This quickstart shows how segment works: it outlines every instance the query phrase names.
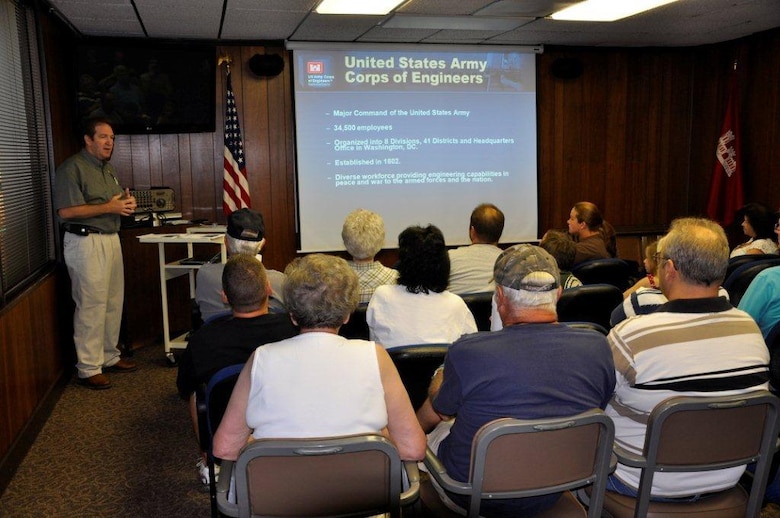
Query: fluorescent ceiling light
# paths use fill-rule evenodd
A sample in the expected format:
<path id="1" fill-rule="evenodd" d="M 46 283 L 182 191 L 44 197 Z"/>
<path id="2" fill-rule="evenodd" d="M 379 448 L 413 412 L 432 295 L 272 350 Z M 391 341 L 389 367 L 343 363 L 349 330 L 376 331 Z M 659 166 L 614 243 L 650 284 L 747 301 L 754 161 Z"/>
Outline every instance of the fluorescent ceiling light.
<path id="1" fill-rule="evenodd" d="M 535 18 L 509 17 L 458 16 L 412 15 L 405 15 L 396 13 L 386 22 L 381 27 L 386 28 L 417 29 L 460 30 L 481 30 L 504 31 L 512 30 L 524 24 L 532 22 Z"/>
<path id="2" fill-rule="evenodd" d="M 318 14 L 379 15 L 386 15 L 405 0 L 322 0 L 315 10 Z"/>
<path id="3" fill-rule="evenodd" d="M 671 3 L 678 0 L 585 0 L 552 14 L 551 18 L 555 20 L 586 21 L 600 21 L 609 22 L 624 18 L 667 4 Z"/>

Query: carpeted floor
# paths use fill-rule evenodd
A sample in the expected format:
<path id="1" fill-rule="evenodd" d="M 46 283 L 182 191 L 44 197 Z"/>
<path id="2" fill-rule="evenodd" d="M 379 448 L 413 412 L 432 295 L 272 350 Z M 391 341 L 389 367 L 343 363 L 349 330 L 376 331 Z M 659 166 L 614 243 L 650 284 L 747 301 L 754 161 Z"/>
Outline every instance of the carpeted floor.
<path id="1" fill-rule="evenodd" d="M 208 492 L 203 489 L 196 476 L 197 448 L 186 403 L 178 397 L 175 385 L 176 369 L 166 366 L 162 347 L 155 346 L 137 350 L 133 358 L 140 367 L 135 373 L 109 374 L 113 388 L 96 392 L 73 383 L 67 386 L 40 434 L 0 499 L 0 516 L 17 518 L 46 516 L 71 517 L 93 516 L 98 517 L 210 517 Z"/>

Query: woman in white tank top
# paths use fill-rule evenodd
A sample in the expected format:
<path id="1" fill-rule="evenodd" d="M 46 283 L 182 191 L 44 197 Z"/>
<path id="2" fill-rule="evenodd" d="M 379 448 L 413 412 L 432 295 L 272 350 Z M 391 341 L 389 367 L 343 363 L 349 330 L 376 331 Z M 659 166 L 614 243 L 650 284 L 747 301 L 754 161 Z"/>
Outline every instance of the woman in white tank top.
<path id="1" fill-rule="evenodd" d="M 250 438 L 303 438 L 337 436 L 361 433 L 381 433 L 394 442 L 403 460 L 420 460 L 424 457 L 426 440 L 394 364 L 383 347 L 368 341 L 347 339 L 338 335 L 338 330 L 357 306 L 359 295 L 357 278 L 344 259 L 320 254 L 313 254 L 293 261 L 285 272 L 284 299 L 294 324 L 300 326 L 300 334 L 293 338 L 259 347 L 250 358 L 239 377 L 229 404 L 214 438 L 214 455 L 219 458 L 233 461 Z"/>

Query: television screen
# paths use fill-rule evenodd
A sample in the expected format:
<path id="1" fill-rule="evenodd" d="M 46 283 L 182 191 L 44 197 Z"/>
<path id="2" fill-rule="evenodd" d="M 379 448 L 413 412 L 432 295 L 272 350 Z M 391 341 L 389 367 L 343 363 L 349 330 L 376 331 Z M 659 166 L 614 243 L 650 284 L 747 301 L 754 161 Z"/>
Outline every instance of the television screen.
<path id="1" fill-rule="evenodd" d="M 92 40 L 79 44 L 76 53 L 76 71 L 79 123 L 90 117 L 104 117 L 112 121 L 116 134 L 144 134 L 215 132 L 215 48 L 208 46 L 141 42 L 133 40 L 104 40 Z"/>

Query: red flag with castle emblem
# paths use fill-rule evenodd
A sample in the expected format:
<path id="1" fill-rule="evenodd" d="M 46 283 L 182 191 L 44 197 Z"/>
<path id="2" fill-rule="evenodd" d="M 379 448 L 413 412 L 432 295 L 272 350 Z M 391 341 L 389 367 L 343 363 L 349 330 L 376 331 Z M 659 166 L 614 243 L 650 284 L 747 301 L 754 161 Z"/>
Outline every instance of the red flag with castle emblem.
<path id="1" fill-rule="evenodd" d="M 730 80 L 727 107 L 723 125 L 716 149 L 716 164 L 712 180 L 707 207 L 707 216 L 725 226 L 733 221 L 736 211 L 742 207 L 744 203 L 742 178 L 741 149 L 741 142 L 738 111 L 738 100 L 736 61 Z"/>

